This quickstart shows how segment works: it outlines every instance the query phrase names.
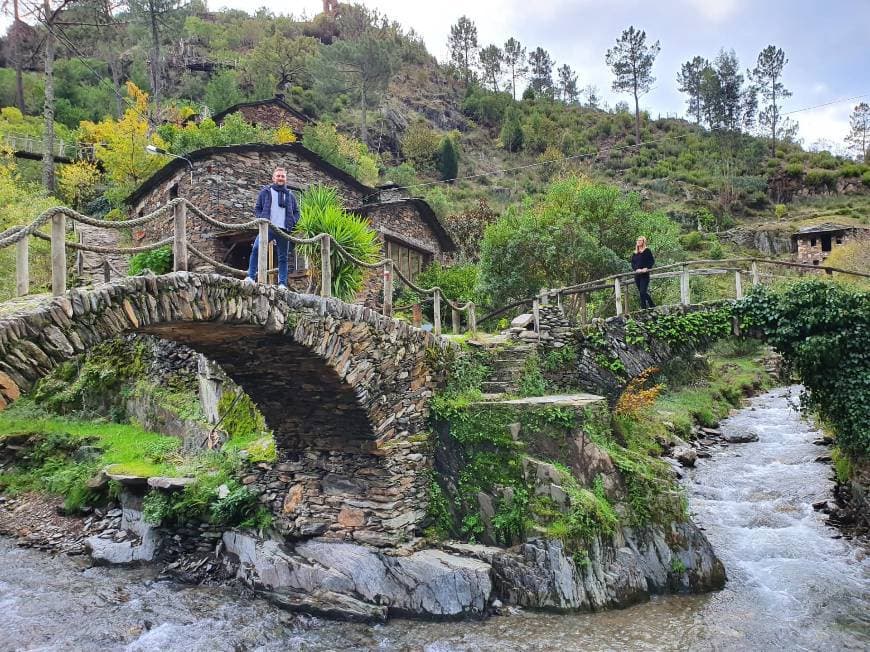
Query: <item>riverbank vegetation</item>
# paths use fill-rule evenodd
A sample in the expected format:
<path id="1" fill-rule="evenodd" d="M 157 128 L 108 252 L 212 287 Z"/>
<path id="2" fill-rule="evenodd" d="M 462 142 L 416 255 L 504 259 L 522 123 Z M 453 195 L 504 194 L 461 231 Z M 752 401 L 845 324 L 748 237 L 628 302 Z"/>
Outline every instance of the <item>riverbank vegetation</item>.
<path id="1" fill-rule="evenodd" d="M 535 533 L 563 540 L 579 561 L 594 538 L 609 535 L 619 526 L 664 525 L 687 518 L 682 492 L 662 455 L 677 441 L 695 439 L 699 427 L 714 427 L 748 395 L 773 385 L 760 360 L 764 348 L 758 343 L 721 340 L 704 359 L 680 358 L 664 370 L 652 369 L 628 385 L 612 413 L 603 402 L 581 410 L 528 404 L 515 406 L 481 403 L 480 385 L 491 369 L 487 352 L 472 350 L 450 362 L 448 386 L 432 400 L 434 429 L 439 433 L 436 472 L 431 481 L 428 534 L 433 537 L 458 537 L 472 541 L 490 538 L 504 546 Z M 577 437 L 587 437 L 617 468 L 624 494 L 605 487 L 605 478 L 599 475 L 584 484 L 570 467 L 571 442 Z M 537 489 L 534 469 L 542 464 L 551 469 L 551 479 L 567 496 L 567 507 Z M 485 514 L 488 499 L 494 504 L 492 514 Z M 510 429 L 518 427 L 519 437 Z"/>
<path id="2" fill-rule="evenodd" d="M 750 334 L 755 333 L 782 355 L 789 368 L 793 370 L 806 388 L 802 401 L 803 409 L 816 414 L 833 431 L 838 448 L 848 457 L 865 462 L 870 456 L 870 317 L 870 291 L 865 288 L 813 279 L 800 281 L 780 288 L 757 288 L 747 297 L 736 304 L 735 311 Z"/>

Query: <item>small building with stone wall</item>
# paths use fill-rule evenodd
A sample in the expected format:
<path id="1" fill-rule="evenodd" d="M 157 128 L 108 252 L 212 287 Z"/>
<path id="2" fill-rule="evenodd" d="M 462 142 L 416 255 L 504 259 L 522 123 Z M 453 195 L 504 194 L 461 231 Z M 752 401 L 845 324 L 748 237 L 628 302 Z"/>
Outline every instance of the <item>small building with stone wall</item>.
<path id="1" fill-rule="evenodd" d="M 446 262 L 455 249 L 455 244 L 428 204 L 422 199 L 405 197 L 393 186 L 374 188 L 367 186 L 298 143 L 284 144 L 250 144 L 205 148 L 188 154 L 189 166 L 185 160 L 174 159 L 144 182 L 126 201 L 132 216 L 147 214 L 177 197 L 183 197 L 210 216 L 227 223 L 243 223 L 253 219 L 253 209 L 259 190 L 270 182 L 273 170 L 279 166 L 287 168 L 288 186 L 298 195 L 312 185 L 321 184 L 334 188 L 345 208 L 365 217 L 378 233 L 384 247 L 384 253 L 397 261 L 397 267 L 412 279 L 432 261 Z M 231 230 L 221 230 L 188 216 L 188 239 L 194 246 L 212 259 L 239 269 L 247 269 L 254 233 Z M 173 217 L 168 215 L 133 232 L 135 245 L 170 237 L 173 231 Z M 291 262 L 291 286 L 304 292 L 308 286 L 308 272 L 302 256 L 294 256 Z M 192 257 L 191 268 L 197 271 L 214 271 L 210 265 Z M 379 282 L 374 279 L 365 294 L 369 304 L 373 287 Z"/>
<path id="2" fill-rule="evenodd" d="M 860 238 L 870 238 L 870 228 L 861 226 L 826 223 L 804 228 L 792 235 L 792 239 L 795 244 L 796 258 L 799 263 L 818 265 L 822 263 L 834 249 L 838 247 Z"/>
<path id="3" fill-rule="evenodd" d="M 288 126 L 298 135 L 302 133 L 304 127 L 312 122 L 310 118 L 287 103 L 283 94 L 276 94 L 273 98 L 236 104 L 216 114 L 212 118 L 216 124 L 220 125 L 226 116 L 235 113 L 240 113 L 246 122 L 265 128 L 276 129 L 282 126 Z"/>

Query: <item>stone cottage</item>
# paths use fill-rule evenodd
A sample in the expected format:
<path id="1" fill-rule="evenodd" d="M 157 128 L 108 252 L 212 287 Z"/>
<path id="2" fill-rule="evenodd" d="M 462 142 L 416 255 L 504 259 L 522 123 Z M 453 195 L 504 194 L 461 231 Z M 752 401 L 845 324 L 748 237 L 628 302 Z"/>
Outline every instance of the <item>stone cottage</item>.
<path id="1" fill-rule="evenodd" d="M 345 208 L 365 217 L 379 234 L 386 255 L 390 256 L 401 270 L 413 279 L 423 268 L 433 261 L 447 262 L 455 248 L 455 244 L 428 204 L 422 199 L 405 197 L 393 186 L 373 188 L 363 184 L 298 143 L 284 144 L 250 144 L 206 148 L 189 153 L 188 160 L 174 159 L 144 182 L 126 201 L 132 216 L 147 214 L 176 197 L 184 197 L 206 213 L 224 222 L 239 223 L 251 220 L 258 190 L 270 182 L 274 167 L 282 166 L 287 169 L 288 186 L 298 194 L 313 184 L 323 184 L 335 188 Z M 193 245 L 215 260 L 239 269 L 247 269 L 254 232 L 223 231 L 188 216 L 188 238 Z M 136 244 L 168 237 L 173 231 L 172 217 L 168 216 L 133 232 L 133 239 Z M 305 261 L 298 255 L 291 265 L 291 283 L 295 289 L 307 289 L 308 277 Z M 192 257 L 191 269 L 211 271 L 210 266 Z"/>
<path id="2" fill-rule="evenodd" d="M 804 228 L 792 235 L 792 241 L 794 242 L 797 262 L 807 264 L 818 265 L 822 263 L 834 249 L 858 238 L 870 238 L 870 227 L 829 223 L 824 223 Z"/>
<path id="3" fill-rule="evenodd" d="M 212 118 L 215 123 L 220 125 L 225 117 L 234 113 L 240 113 L 245 121 L 264 128 L 275 129 L 283 125 L 289 126 L 297 135 L 301 135 L 304 127 L 313 121 L 307 116 L 289 105 L 285 100 L 285 96 L 279 93 L 272 98 L 256 101 L 236 104 L 216 114 Z"/>

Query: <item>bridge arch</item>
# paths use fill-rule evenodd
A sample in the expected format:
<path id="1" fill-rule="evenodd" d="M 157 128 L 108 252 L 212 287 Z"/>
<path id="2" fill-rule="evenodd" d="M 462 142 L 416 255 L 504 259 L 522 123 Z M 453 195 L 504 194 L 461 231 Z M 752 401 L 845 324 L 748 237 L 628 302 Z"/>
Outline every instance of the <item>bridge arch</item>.
<path id="1" fill-rule="evenodd" d="M 384 544 L 415 526 L 424 490 L 428 458 L 418 435 L 426 430 L 426 403 L 438 380 L 427 359 L 427 348 L 442 346 L 441 339 L 358 305 L 249 284 L 222 276 L 180 272 L 157 277 L 136 277 L 86 290 L 74 290 L 34 308 L 0 320 L 0 398 L 4 404 L 16 399 L 55 366 L 105 340 L 126 333 L 145 333 L 182 343 L 216 361 L 259 407 L 275 434 L 278 462 L 261 466 L 245 480 L 264 495 L 263 501 L 271 505 L 285 534 L 325 535 Z"/>

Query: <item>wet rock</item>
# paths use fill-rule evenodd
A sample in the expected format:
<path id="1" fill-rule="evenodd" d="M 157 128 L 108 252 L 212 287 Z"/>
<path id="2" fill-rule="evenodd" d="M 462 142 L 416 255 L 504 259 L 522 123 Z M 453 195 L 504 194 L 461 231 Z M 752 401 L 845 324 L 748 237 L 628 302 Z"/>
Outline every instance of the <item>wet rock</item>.
<path id="1" fill-rule="evenodd" d="M 186 477 L 176 478 L 157 476 L 148 479 L 148 486 L 165 491 L 176 491 L 181 490 L 185 487 L 195 482 L 195 478 Z"/>
<path id="2" fill-rule="evenodd" d="M 694 448 L 687 446 L 681 446 L 676 448 L 672 451 L 672 455 L 683 467 L 694 467 L 695 464 L 698 458 L 698 454 Z"/>
<path id="3" fill-rule="evenodd" d="M 336 595 L 352 599 L 345 617 L 359 618 L 363 613 L 368 620 L 382 612 L 371 611 L 373 607 L 386 608 L 389 613 L 438 617 L 483 614 L 489 601 L 492 588 L 489 563 L 449 554 L 440 550 L 427 549 L 402 557 L 393 557 L 360 545 L 317 541 L 308 541 L 286 551 L 273 541 L 259 541 L 245 534 L 229 532 L 224 534 L 223 541 L 228 552 L 239 558 L 239 575 L 269 595 L 286 595 L 290 607 L 298 602 L 300 594 L 315 596 L 317 600 L 340 612 L 343 602 Z M 361 600 L 368 608 L 357 604 Z"/>
<path id="4" fill-rule="evenodd" d="M 722 434 L 722 439 L 728 443 L 748 443 L 758 441 L 759 439 L 758 434 L 751 432 L 726 432 Z"/>

